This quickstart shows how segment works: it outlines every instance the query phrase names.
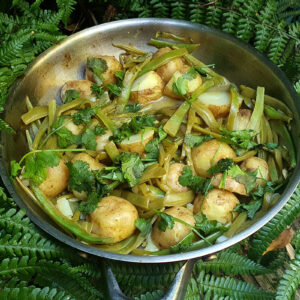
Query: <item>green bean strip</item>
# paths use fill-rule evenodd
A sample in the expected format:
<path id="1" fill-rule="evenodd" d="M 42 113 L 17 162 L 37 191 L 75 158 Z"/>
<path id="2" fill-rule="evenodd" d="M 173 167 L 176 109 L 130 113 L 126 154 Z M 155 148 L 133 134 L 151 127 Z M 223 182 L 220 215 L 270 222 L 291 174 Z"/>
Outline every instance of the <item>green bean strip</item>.
<path id="1" fill-rule="evenodd" d="M 256 100 L 255 104 L 254 109 L 247 127 L 247 129 L 251 129 L 257 132 L 259 132 L 260 122 L 263 115 L 264 103 L 264 87 L 258 87 L 257 89 Z"/>
<path id="2" fill-rule="evenodd" d="M 138 73 L 137 77 L 139 77 L 150 71 L 152 71 L 165 64 L 174 59 L 174 58 L 181 57 L 188 52 L 187 51 L 185 48 L 184 48 L 179 49 L 173 50 L 158 57 L 152 60 L 145 65 L 143 67 L 139 73 Z"/>
<path id="3" fill-rule="evenodd" d="M 24 113 L 21 117 L 21 118 L 25 125 L 27 125 L 35 121 L 45 117 L 48 115 L 48 107 L 46 106 L 36 106 L 26 113 Z"/>
<path id="4" fill-rule="evenodd" d="M 26 132 L 26 137 L 29 149 L 30 149 L 30 152 L 32 150 L 32 146 L 33 142 L 31 136 L 29 132 L 30 131 L 26 129 L 25 134 Z"/>
<path id="5" fill-rule="evenodd" d="M 77 223 L 73 221 L 62 215 L 59 211 L 43 194 L 38 187 L 33 185 L 32 189 L 38 201 L 41 208 L 59 225 L 72 233 L 77 237 L 82 240 L 88 243 L 95 244 L 101 244 L 112 243 L 113 239 L 109 238 L 99 237 L 95 235 L 89 233 L 85 230 Z"/>
<path id="6" fill-rule="evenodd" d="M 261 125 L 260 126 L 260 134 L 258 136 L 258 142 L 262 144 L 266 143 L 267 141 L 267 137 L 268 139 L 267 134 L 268 134 L 265 120 L 266 119 L 264 115 L 263 115 L 260 121 Z"/>
<path id="7" fill-rule="evenodd" d="M 118 149 L 113 141 L 110 141 L 110 142 L 106 144 L 104 148 L 105 148 L 105 150 L 112 161 L 116 160 L 115 159 L 120 153 Z"/>
<path id="8" fill-rule="evenodd" d="M 110 245 L 111 244 L 105 245 L 99 245 L 96 247 L 102 250 L 107 251 L 108 251 L 112 252 L 117 253 L 128 246 L 129 245 L 131 245 L 136 239 L 137 235 L 135 234 L 134 234 L 129 237 L 117 243 Z"/>
<path id="9" fill-rule="evenodd" d="M 275 160 L 279 169 L 280 173 L 281 172 L 283 168 L 282 153 L 280 149 L 274 149 L 274 154 Z"/>
<path id="10" fill-rule="evenodd" d="M 292 139 L 283 121 L 277 120 L 271 120 L 270 123 L 272 130 L 276 132 L 282 139 L 283 143 L 286 147 L 288 151 L 290 160 L 290 168 L 294 168 L 296 165 L 296 160 L 295 151 Z"/>
<path id="11" fill-rule="evenodd" d="M 273 134 L 268 120 L 266 119 L 268 118 L 264 118 L 266 130 L 267 132 L 267 141 L 268 143 L 272 143 L 273 141 Z"/>
<path id="12" fill-rule="evenodd" d="M 29 111 L 34 108 L 33 107 L 33 106 L 28 96 L 27 95 L 25 100 L 28 111 Z M 35 123 L 37 127 L 38 129 L 41 124 L 41 121 L 40 120 L 36 120 Z"/>
<path id="13" fill-rule="evenodd" d="M 117 48 L 119 48 L 131 53 L 141 55 L 147 55 L 148 53 L 134 47 L 130 45 L 120 44 L 118 44 L 112 43 L 113 46 Z"/>
<path id="14" fill-rule="evenodd" d="M 236 125 L 237 116 L 239 111 L 239 99 L 237 90 L 233 87 L 230 88 L 231 99 L 231 103 L 230 112 L 228 117 L 227 124 L 226 126 L 228 130 L 232 131 L 235 129 Z"/>
<path id="15" fill-rule="evenodd" d="M 168 39 L 171 39 L 175 41 L 179 41 L 183 42 L 188 41 L 188 38 L 186 37 L 179 36 L 172 33 L 157 31 L 155 36 L 156 38 L 160 37 Z"/>
<path id="16" fill-rule="evenodd" d="M 32 150 L 37 150 L 40 142 L 42 138 L 46 132 L 48 128 L 48 118 L 45 118 L 41 124 L 37 133 L 34 139 L 32 146 Z"/>
<path id="17" fill-rule="evenodd" d="M 173 49 L 174 45 L 177 48 L 184 48 L 188 50 L 188 52 L 192 52 L 197 48 L 201 45 L 200 44 L 196 44 L 180 43 L 175 43 L 159 40 L 151 38 L 149 44 L 158 48 L 169 47 Z"/>
<path id="18" fill-rule="evenodd" d="M 211 79 L 206 81 L 201 85 L 193 92 L 188 100 L 188 102 L 192 103 L 192 102 L 196 101 L 199 97 L 199 96 L 205 92 L 209 89 L 216 85 L 217 85 L 217 81 L 215 79 Z"/>
<path id="19" fill-rule="evenodd" d="M 257 151 L 256 150 L 252 150 L 247 152 L 246 153 L 241 156 L 239 156 L 231 159 L 236 163 L 238 163 L 247 159 L 256 155 Z"/>
<path id="20" fill-rule="evenodd" d="M 218 122 L 216 120 L 210 109 L 206 106 L 199 100 L 196 100 L 196 101 L 192 103 L 192 107 L 197 113 L 203 119 L 207 126 L 213 130 L 218 131 L 220 126 Z"/>
<path id="21" fill-rule="evenodd" d="M 246 221 L 247 217 L 247 213 L 243 213 L 245 212 L 241 213 L 240 213 L 230 226 L 229 230 L 224 234 L 227 238 L 231 238 L 237 232 L 241 225 L 242 224 Z"/>
<path id="22" fill-rule="evenodd" d="M 265 104 L 269 105 L 275 108 L 280 110 L 290 117 L 293 117 L 293 114 L 286 104 L 279 100 L 273 97 L 266 95 L 264 95 L 264 100 Z M 253 89 L 244 85 L 242 85 L 240 86 L 241 90 L 241 94 L 244 96 L 254 99 L 256 96 L 256 91 Z"/>
<path id="23" fill-rule="evenodd" d="M 68 103 L 62 105 L 58 107 L 57 112 L 57 117 L 58 117 L 65 112 L 72 109 L 76 107 L 84 104 L 90 102 L 88 99 L 80 98 L 77 99 L 72 101 Z"/>
<path id="24" fill-rule="evenodd" d="M 56 114 L 56 99 L 55 101 L 54 99 L 50 101 L 48 108 L 48 133 L 50 133 L 52 124 L 55 122 Z"/>
<path id="25" fill-rule="evenodd" d="M 221 139 L 222 137 L 223 136 L 219 134 L 211 131 L 208 129 L 201 128 L 201 127 L 197 125 L 193 125 L 193 128 L 198 131 L 206 135 L 209 135 L 217 139 Z"/>
<path id="26" fill-rule="evenodd" d="M 107 115 L 105 115 L 100 111 L 98 111 L 97 114 L 96 114 L 106 127 L 114 133 L 118 128 L 117 127 L 110 119 Z"/>
<path id="27" fill-rule="evenodd" d="M 264 107 L 264 112 L 266 116 L 270 119 L 276 119 L 284 121 L 289 122 L 293 119 L 292 118 L 281 112 L 276 110 L 276 109 L 271 106 L 265 104 Z"/>
<path id="28" fill-rule="evenodd" d="M 279 178 L 278 175 L 277 169 L 275 163 L 274 158 L 270 155 L 268 159 L 268 164 L 270 172 L 270 177 L 272 182 L 277 182 Z"/>

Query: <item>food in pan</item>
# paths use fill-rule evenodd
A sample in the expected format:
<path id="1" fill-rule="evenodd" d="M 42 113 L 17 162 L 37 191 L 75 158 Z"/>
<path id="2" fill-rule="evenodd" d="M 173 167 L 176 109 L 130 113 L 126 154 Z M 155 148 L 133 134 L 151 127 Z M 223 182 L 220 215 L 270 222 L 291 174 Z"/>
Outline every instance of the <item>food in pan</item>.
<path id="1" fill-rule="evenodd" d="M 149 43 L 159 49 L 155 52 L 145 52 L 130 45 L 114 45 L 124 50 L 119 59 L 102 53 L 97 56 L 86 58 L 86 79 L 62 82 L 61 99 L 50 101 L 48 106 L 33 106 L 27 96 L 26 102 L 28 111 L 22 115 L 29 149 L 19 162 L 11 161 L 11 174 L 34 201 L 60 226 L 75 238 L 104 250 L 125 254 L 160 255 L 198 249 L 230 237 L 253 223 L 277 202 L 280 192 L 295 165 L 295 153 L 289 131 L 292 114 L 289 108 L 282 102 L 265 94 L 263 86 L 255 89 L 244 86 L 239 87 L 213 70 L 214 65 L 206 65 L 190 54 L 199 44 L 181 44 L 152 39 Z"/>

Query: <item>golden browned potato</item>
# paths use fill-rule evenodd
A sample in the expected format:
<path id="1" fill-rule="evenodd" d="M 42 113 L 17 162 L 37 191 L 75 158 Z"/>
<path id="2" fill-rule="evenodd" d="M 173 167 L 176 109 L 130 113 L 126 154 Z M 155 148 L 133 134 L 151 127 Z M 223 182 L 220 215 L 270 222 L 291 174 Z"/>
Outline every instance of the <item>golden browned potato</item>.
<path id="1" fill-rule="evenodd" d="M 160 76 L 165 83 L 167 83 L 171 78 L 175 72 L 182 69 L 183 67 L 183 62 L 181 58 L 176 58 L 156 69 L 156 71 Z M 170 52 L 172 50 L 168 47 L 164 47 L 166 48 L 161 48 L 154 54 L 152 59 L 155 59 L 166 53 Z"/>
<path id="2" fill-rule="evenodd" d="M 229 176 L 226 176 L 224 189 L 230 192 L 235 193 L 242 195 L 247 196 L 246 190 L 244 184 L 238 182 L 233 178 Z M 219 188 L 223 175 L 223 173 L 217 173 L 212 180 L 211 184 L 216 188 Z"/>
<path id="3" fill-rule="evenodd" d="M 234 150 L 228 145 L 215 139 L 208 141 L 203 143 L 199 146 L 192 149 L 192 158 L 195 170 L 199 176 L 209 177 L 210 175 L 206 172 L 211 166 L 216 164 L 220 160 L 226 158 L 232 158 L 236 157 Z"/>
<path id="4" fill-rule="evenodd" d="M 162 231 L 157 227 L 160 221 L 159 217 L 153 228 L 152 233 L 152 241 L 161 249 L 167 249 L 181 241 L 191 230 L 189 227 L 181 223 L 175 221 L 172 229 L 168 228 L 164 231 Z M 184 207 L 172 207 L 165 210 L 164 213 L 180 219 L 193 226 L 195 225 L 195 220 L 191 211 Z"/>
<path id="5" fill-rule="evenodd" d="M 109 141 L 110 136 L 112 136 L 113 135 L 111 131 L 109 130 L 107 130 L 106 133 L 100 136 L 96 136 L 96 141 L 97 145 L 96 147 L 96 151 L 99 152 L 103 151 L 105 146 Z"/>
<path id="6" fill-rule="evenodd" d="M 70 131 L 71 131 L 72 134 L 77 135 L 82 133 L 84 129 L 84 126 L 81 124 L 77 125 L 73 122 L 71 117 L 66 117 L 65 122 L 64 120 L 65 124 L 64 127 Z M 63 115 L 71 116 L 78 111 L 74 110 L 68 110 L 70 111 L 66 111 Z"/>
<path id="7" fill-rule="evenodd" d="M 117 81 L 117 79 L 114 74 L 115 72 L 120 70 L 122 69 L 121 65 L 117 59 L 113 56 L 108 56 L 102 55 L 104 56 L 98 56 L 94 58 L 96 58 L 104 60 L 107 66 L 107 70 L 101 74 L 103 78 L 103 85 L 111 84 L 115 84 Z M 86 67 L 86 76 L 88 80 L 95 82 L 93 73 L 91 69 L 87 66 Z"/>
<path id="8" fill-rule="evenodd" d="M 61 98 L 64 102 L 65 98 L 65 95 L 67 90 L 77 90 L 80 92 L 79 97 L 81 97 L 83 98 L 91 96 L 92 93 L 90 87 L 94 83 L 88 80 L 70 80 L 72 81 L 68 81 L 62 86 L 61 93 Z"/>
<path id="9" fill-rule="evenodd" d="M 90 171 L 94 170 L 98 170 L 106 166 L 102 164 L 86 153 L 79 153 L 74 156 L 72 160 L 72 163 L 74 163 L 77 161 L 82 161 L 88 163 L 90 167 L 89 169 Z M 82 200 L 86 200 L 87 198 L 87 194 L 85 191 L 79 192 L 75 190 L 72 190 L 72 192 L 77 199 Z"/>
<path id="10" fill-rule="evenodd" d="M 181 192 L 185 192 L 189 190 L 189 188 L 181 185 L 178 180 L 181 175 L 182 175 L 182 171 L 185 166 L 184 164 L 180 163 L 173 163 L 175 164 L 171 164 L 169 167 L 168 173 L 166 178 L 166 182 L 168 186 L 172 191 L 180 193 Z"/>
<path id="11" fill-rule="evenodd" d="M 265 180 L 270 180 L 269 169 L 267 162 L 263 159 L 258 157 L 251 157 L 245 160 L 244 160 L 240 167 L 244 170 L 248 172 L 253 172 L 256 170 L 258 170 L 257 175 L 258 178 L 262 178 L 261 179 L 257 179 L 256 183 L 264 187 L 266 184 Z"/>
<path id="12" fill-rule="evenodd" d="M 92 224 L 92 232 L 96 234 L 101 237 L 112 238 L 114 243 L 122 240 L 132 235 L 135 230 L 135 222 L 138 218 L 138 213 L 136 208 L 128 201 L 122 198 L 114 196 L 109 196 L 103 198 L 98 204 L 97 208 L 90 216 L 90 221 Z"/>
<path id="13" fill-rule="evenodd" d="M 226 117 L 229 113 L 231 104 L 231 100 L 230 95 L 228 92 L 224 91 L 215 91 L 211 92 L 206 92 L 200 95 L 198 99 L 206 106 L 209 108 L 215 117 L 216 118 L 222 117 Z"/>
<path id="14" fill-rule="evenodd" d="M 136 153 L 140 155 L 144 153 L 144 146 L 153 139 L 154 135 L 154 130 L 150 129 L 149 129 L 135 135 L 133 135 L 119 143 L 118 146 L 123 150 L 127 152 Z"/>
<path id="15" fill-rule="evenodd" d="M 178 99 L 182 99 L 182 97 L 181 96 L 174 93 L 173 91 L 174 77 L 176 80 L 191 68 L 190 66 L 184 65 L 181 69 L 175 72 L 165 87 L 163 93 L 168 96 L 174 98 Z M 201 85 L 202 85 L 202 79 L 199 73 L 197 73 L 196 78 L 193 79 L 188 81 L 188 92 L 186 96 L 188 96 L 193 92 Z"/>
<path id="16" fill-rule="evenodd" d="M 248 109 L 240 109 L 237 115 L 237 118 L 234 126 L 234 130 L 243 130 L 247 129 L 248 124 L 250 120 L 252 113 L 252 111 Z"/>
<path id="17" fill-rule="evenodd" d="M 52 167 L 47 168 L 47 176 L 45 180 L 40 184 L 39 188 L 44 195 L 49 198 L 54 198 L 59 194 L 61 193 L 67 188 L 69 176 L 69 172 L 68 168 L 65 164 L 64 160 L 60 159 L 58 166 Z"/>
<path id="18" fill-rule="evenodd" d="M 133 83 L 130 95 L 130 99 L 134 102 L 141 104 L 145 104 L 149 102 L 157 100 L 161 98 L 164 85 L 164 84 L 160 76 L 154 71 L 151 71 L 143 75 L 136 80 Z"/>
<path id="19" fill-rule="evenodd" d="M 237 213 L 232 211 L 239 203 L 239 199 L 232 193 L 224 190 L 216 189 L 212 189 L 214 190 L 209 191 L 204 200 L 202 204 L 204 196 L 200 195 L 195 199 L 194 204 L 194 215 L 200 211 L 206 216 L 208 220 L 215 220 L 223 224 L 226 224 L 232 221 L 237 214 Z"/>

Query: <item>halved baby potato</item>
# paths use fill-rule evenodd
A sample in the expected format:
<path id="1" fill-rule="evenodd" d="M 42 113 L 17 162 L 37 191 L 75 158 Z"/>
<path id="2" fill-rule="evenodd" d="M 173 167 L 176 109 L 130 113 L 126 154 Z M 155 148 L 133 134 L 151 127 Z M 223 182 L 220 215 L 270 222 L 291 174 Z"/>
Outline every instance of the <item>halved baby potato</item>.
<path id="1" fill-rule="evenodd" d="M 182 69 L 183 67 L 183 62 L 181 58 L 174 58 L 174 59 L 156 69 L 156 71 L 165 83 L 167 83 L 171 78 L 175 72 Z M 161 48 L 154 54 L 152 59 L 155 59 L 163 55 L 164 54 L 169 52 L 172 51 L 169 47 L 163 47 L 165 48 Z"/>
<path id="2" fill-rule="evenodd" d="M 134 82 L 131 89 L 130 98 L 132 101 L 141 104 L 145 104 L 151 101 L 157 100 L 161 98 L 164 85 L 164 84 L 160 76 L 154 71 L 151 71 L 143 75 L 136 80 Z"/>
<path id="3" fill-rule="evenodd" d="M 108 56 L 102 55 L 104 56 L 100 56 L 94 57 L 94 58 L 103 60 L 106 64 L 107 68 L 106 71 L 101 74 L 102 78 L 102 84 L 105 85 L 110 84 L 114 84 L 117 82 L 117 78 L 115 77 L 114 73 L 122 69 L 121 65 L 117 59 L 113 56 Z M 93 70 L 86 66 L 86 78 L 91 81 L 95 82 Z"/>
<path id="4" fill-rule="evenodd" d="M 108 131 L 104 134 L 100 136 L 96 136 L 96 141 L 97 145 L 96 147 L 96 151 L 99 152 L 103 151 L 107 143 L 109 143 L 109 139 L 113 134 L 110 130 L 106 130 Z"/>
<path id="5" fill-rule="evenodd" d="M 59 164 L 56 166 L 47 168 L 47 176 L 45 180 L 40 184 L 39 188 L 44 195 L 49 198 L 54 198 L 59 194 L 61 193 L 67 188 L 69 176 L 69 170 L 65 163 L 63 159 L 60 159 Z"/>
<path id="6" fill-rule="evenodd" d="M 236 157 L 234 150 L 227 144 L 214 139 L 203 143 L 197 147 L 193 148 L 191 153 L 194 166 L 196 173 L 201 176 L 207 177 L 211 176 L 206 172 L 210 167 L 216 164 L 219 160 L 227 158 L 231 158 L 231 159 Z"/>
<path id="7" fill-rule="evenodd" d="M 66 117 L 65 122 L 65 123 L 64 127 L 69 130 L 72 134 L 77 135 L 81 134 L 83 132 L 84 128 L 83 124 L 76 125 L 72 120 L 71 116 L 77 112 L 77 110 L 69 110 L 63 113 L 65 114 L 62 115 L 66 115 L 69 117 Z"/>
<path id="8" fill-rule="evenodd" d="M 233 178 L 229 176 L 226 176 L 225 180 L 224 189 L 230 192 L 235 193 L 242 195 L 247 196 L 246 188 L 245 188 L 244 184 L 240 183 Z M 217 173 L 212 180 L 211 184 L 216 188 L 220 188 L 220 183 L 223 177 L 223 173 Z"/>
<path id="9" fill-rule="evenodd" d="M 164 95 L 166 95 L 170 97 L 178 99 L 182 99 L 182 97 L 181 96 L 174 93 L 173 89 L 174 79 L 176 80 L 191 68 L 190 66 L 184 65 L 181 69 L 175 72 L 165 87 L 163 93 L 164 91 Z M 186 96 L 188 96 L 193 92 L 201 85 L 202 85 L 202 79 L 199 73 L 197 73 L 196 78 L 189 80 L 188 81 L 188 92 Z"/>
<path id="10" fill-rule="evenodd" d="M 219 222 L 224 225 L 225 224 L 232 222 L 238 213 L 233 211 L 235 207 L 239 204 L 239 200 L 233 193 L 223 190 L 218 189 L 210 190 L 206 196 L 200 195 L 196 198 L 194 202 L 194 206 L 193 210 L 194 214 L 198 213 L 200 211 L 206 216 L 208 220 L 215 220 Z"/>
<path id="11" fill-rule="evenodd" d="M 62 86 L 61 91 L 61 97 L 62 101 L 65 101 L 66 95 L 66 91 L 71 90 L 76 90 L 80 92 L 79 97 L 81 97 L 83 98 L 91 96 L 92 92 L 91 91 L 91 86 L 93 83 L 92 81 L 88 80 L 70 80 L 72 81 L 68 81 Z"/>
<path id="12" fill-rule="evenodd" d="M 170 165 L 168 171 L 166 178 L 166 182 L 168 187 L 173 191 L 178 193 L 182 192 L 186 192 L 190 189 L 188 187 L 182 186 L 179 182 L 179 178 L 182 174 L 183 169 L 185 166 L 184 164 L 180 163 L 174 163 Z"/>
<path id="13" fill-rule="evenodd" d="M 126 139 L 125 139 L 120 143 L 118 145 L 121 149 L 127 152 L 136 153 L 140 155 L 144 153 L 144 148 L 148 142 L 150 142 L 154 137 L 154 130 L 150 129 L 144 131 L 137 134 L 133 135 Z"/>
<path id="14" fill-rule="evenodd" d="M 227 116 L 230 110 L 231 102 L 231 98 L 230 93 L 223 91 L 214 91 L 212 92 L 206 92 L 200 95 L 198 99 L 201 102 L 210 109 L 213 114 L 215 118 L 223 117 Z"/>

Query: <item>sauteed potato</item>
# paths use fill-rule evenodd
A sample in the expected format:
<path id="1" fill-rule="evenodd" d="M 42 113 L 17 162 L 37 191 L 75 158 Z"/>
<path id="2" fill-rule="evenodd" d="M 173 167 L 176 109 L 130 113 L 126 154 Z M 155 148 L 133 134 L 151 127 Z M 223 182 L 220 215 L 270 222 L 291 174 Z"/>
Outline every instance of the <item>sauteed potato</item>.
<path id="1" fill-rule="evenodd" d="M 289 132 L 292 113 L 286 105 L 278 100 L 266 96 L 264 87 L 257 87 L 256 91 L 243 85 L 239 88 L 214 70 L 214 65 L 206 65 L 190 54 L 199 44 L 179 44 L 151 39 L 151 45 L 160 48 L 153 53 L 140 50 L 131 45 L 114 45 L 124 50 L 118 58 L 100 52 L 98 56 L 87 58 L 85 79 L 62 82 L 61 99 L 49 100 L 49 106 L 30 107 L 21 117 L 25 127 L 29 150 L 19 162 L 11 161 L 11 173 L 22 187 L 56 223 L 79 240 L 104 250 L 125 254 L 152 255 L 161 255 L 186 251 L 209 245 L 226 237 L 226 231 L 230 229 L 230 237 L 255 219 L 258 211 L 265 212 L 277 202 L 280 191 L 296 162 L 294 150 Z"/>

